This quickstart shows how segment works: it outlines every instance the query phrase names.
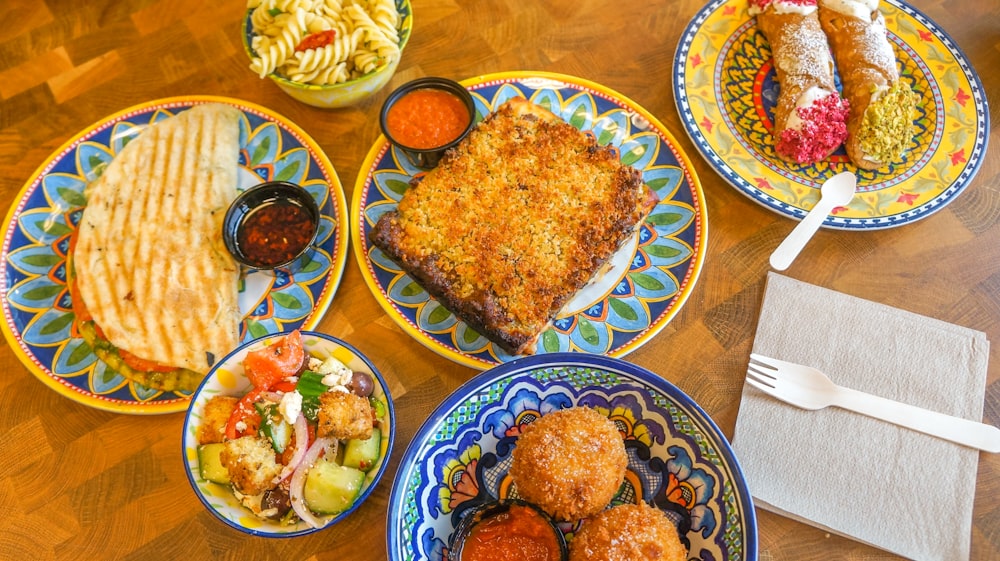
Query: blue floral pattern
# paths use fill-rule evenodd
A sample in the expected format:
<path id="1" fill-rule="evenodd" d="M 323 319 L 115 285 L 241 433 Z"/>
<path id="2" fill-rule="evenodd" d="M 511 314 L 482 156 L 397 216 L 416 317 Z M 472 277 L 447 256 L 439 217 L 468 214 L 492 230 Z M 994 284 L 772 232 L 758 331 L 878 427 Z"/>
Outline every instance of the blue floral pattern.
<path id="1" fill-rule="evenodd" d="M 207 96 L 162 100 L 137 106 L 103 120 L 67 143 L 27 182 L 6 223 L 3 251 L 0 257 L 5 275 L 3 299 L 5 336 L 37 378 L 73 400 L 107 410 L 140 414 L 173 412 L 186 409 L 191 393 L 155 391 L 130 382 L 100 361 L 73 329 L 73 306 L 66 284 L 66 257 L 70 240 L 85 207 L 84 190 L 88 183 L 98 178 L 117 153 L 147 126 L 205 101 L 229 102 L 243 111 L 240 123 L 240 191 L 266 180 L 285 180 L 300 184 L 312 194 L 323 211 L 315 246 L 293 265 L 274 273 L 250 272 L 241 280 L 241 307 L 246 314 L 240 330 L 243 341 L 300 327 L 308 329 L 318 323 L 337 288 L 346 260 L 347 231 L 337 226 L 346 214 L 346 201 L 337 175 L 323 152 L 303 131 L 267 110 L 238 101 Z"/>
<path id="2" fill-rule="evenodd" d="M 723 435 L 701 408 L 663 378 L 618 359 L 574 353 L 553 353 L 510 362 L 476 376 L 440 405 L 419 430 L 404 455 L 390 496 L 388 542 L 390 558 L 408 561 L 417 559 L 444 560 L 452 531 L 467 510 L 491 500 L 518 496 L 508 474 L 512 452 L 523 427 L 547 413 L 572 406 L 590 406 L 613 420 L 623 436 L 629 460 L 625 483 L 611 504 L 646 502 L 659 506 L 676 524 L 692 560 L 753 560 L 757 558 L 756 522 L 751 500 L 737 462 Z M 576 524 L 560 523 L 560 528 L 571 540 Z"/>
<path id="3" fill-rule="evenodd" d="M 707 221 L 701 187 L 688 160 L 664 127 L 649 114 L 619 94 L 601 86 L 573 77 L 543 73 L 509 73 L 486 76 L 466 83 L 474 98 L 478 121 L 511 97 L 524 97 L 552 111 L 577 128 L 594 135 L 599 144 L 612 146 L 619 152 L 622 162 L 641 170 L 645 182 L 656 192 L 661 201 L 641 228 L 635 253 L 616 282 L 603 294 L 582 309 L 556 319 L 554 326 L 543 333 L 538 346 L 538 353 L 573 351 L 623 356 L 652 337 L 674 317 L 689 296 L 703 263 L 707 232 Z M 368 234 L 381 215 L 395 208 L 406 190 L 410 179 L 420 171 L 381 137 L 371 151 L 356 186 L 351 212 L 357 226 L 355 251 L 369 287 L 393 319 L 421 343 L 455 361 L 481 369 L 515 359 L 455 317 L 378 249 L 368 244 Z"/>

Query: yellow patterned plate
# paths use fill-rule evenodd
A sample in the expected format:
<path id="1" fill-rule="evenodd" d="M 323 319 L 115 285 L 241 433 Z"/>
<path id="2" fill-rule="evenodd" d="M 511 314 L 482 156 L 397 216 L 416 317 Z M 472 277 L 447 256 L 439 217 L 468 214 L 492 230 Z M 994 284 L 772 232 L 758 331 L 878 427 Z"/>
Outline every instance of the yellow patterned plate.
<path id="1" fill-rule="evenodd" d="M 676 51 L 673 73 L 675 100 L 686 130 L 704 157 L 728 183 L 755 201 L 779 213 L 801 220 L 819 199 L 819 188 L 825 179 L 845 170 L 858 176 L 858 195 L 847 207 L 839 207 L 823 222 L 826 227 L 845 229 L 880 229 L 898 226 L 924 218 L 948 204 L 968 186 L 980 166 L 986 150 L 989 127 L 988 108 L 980 80 L 956 44 L 926 16 L 900 0 L 887 0 L 880 4 L 903 77 L 920 97 L 915 135 L 903 157 L 882 171 L 860 170 L 850 163 L 842 147 L 826 160 L 812 165 L 789 164 L 776 156 L 770 131 L 778 89 L 768 43 L 747 11 L 747 0 L 714 0 L 697 13 L 684 32 Z"/>

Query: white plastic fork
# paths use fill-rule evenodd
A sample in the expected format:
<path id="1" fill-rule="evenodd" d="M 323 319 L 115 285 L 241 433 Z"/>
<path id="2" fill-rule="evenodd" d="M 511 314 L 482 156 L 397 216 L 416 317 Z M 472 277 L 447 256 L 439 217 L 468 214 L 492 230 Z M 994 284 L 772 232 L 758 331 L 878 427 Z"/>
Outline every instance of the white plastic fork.
<path id="1" fill-rule="evenodd" d="M 992 453 L 1000 452 L 1000 429 L 990 425 L 944 414 L 837 385 L 818 369 L 751 353 L 746 382 L 762 391 L 792 405 L 809 410 L 816 410 L 831 406 L 843 408 L 962 445 Z"/>

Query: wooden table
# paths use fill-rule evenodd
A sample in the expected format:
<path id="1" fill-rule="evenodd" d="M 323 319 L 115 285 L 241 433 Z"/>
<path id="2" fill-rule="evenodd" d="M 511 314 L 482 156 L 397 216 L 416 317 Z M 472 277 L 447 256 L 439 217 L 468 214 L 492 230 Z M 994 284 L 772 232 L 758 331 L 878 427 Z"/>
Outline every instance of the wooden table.
<path id="1" fill-rule="evenodd" d="M 396 407 L 398 434 L 387 475 L 368 501 L 337 529 L 287 541 L 250 538 L 225 526 L 205 511 L 189 488 L 178 453 L 183 415 L 139 416 L 117 414 L 83 406 L 52 391 L 32 375 L 7 345 L 0 346 L 0 428 L 4 448 L 0 465 L 0 557 L 15 559 L 197 559 L 215 556 L 236 559 L 385 559 L 385 517 L 391 482 L 403 452 L 422 421 L 442 399 L 476 372 L 432 353 L 397 327 L 371 294 L 352 255 L 337 295 L 318 329 L 349 341 L 368 354 L 390 381 Z M 729 438 L 732 434 L 771 251 L 794 226 L 794 221 L 762 208 L 725 183 L 699 155 L 680 123 L 671 87 L 670 69 L 681 32 L 703 3 L 698 0 L 623 3 L 598 0 L 523 2 L 516 0 L 414 0 L 415 30 L 390 87 L 427 74 L 463 78 L 504 70 L 544 70 L 585 77 L 625 94 L 661 119 L 690 157 L 702 183 L 709 215 L 708 257 L 694 293 L 677 317 L 651 341 L 628 356 L 628 360 L 656 371 L 669 361 L 669 379 L 706 409 Z M 0 197 L 6 210 L 34 170 L 60 145 L 92 123 L 133 104 L 175 95 L 212 94 L 240 98 L 268 107 L 304 127 L 329 155 L 350 198 L 363 158 L 378 136 L 377 112 L 389 89 L 349 110 L 320 110 L 298 103 L 249 71 L 240 39 L 243 2 L 132 0 L 119 1 L 7 0 L 0 9 L 7 24 L 0 33 Z M 939 213 L 901 228 L 871 232 L 821 231 L 787 274 L 792 277 L 979 330 L 994 341 L 983 420 L 1000 426 L 1000 220 L 1000 137 L 994 125 L 985 162 L 967 191 Z M 912 0 L 916 6 L 950 34 L 977 69 L 993 107 L 1000 106 L 1000 49 L 997 42 L 1000 5 L 970 0 Z M 764 511 L 758 511 L 761 560 L 896 559 L 892 555 Z M 980 454 L 972 538 L 972 560 L 1000 559 L 1000 455 Z"/>

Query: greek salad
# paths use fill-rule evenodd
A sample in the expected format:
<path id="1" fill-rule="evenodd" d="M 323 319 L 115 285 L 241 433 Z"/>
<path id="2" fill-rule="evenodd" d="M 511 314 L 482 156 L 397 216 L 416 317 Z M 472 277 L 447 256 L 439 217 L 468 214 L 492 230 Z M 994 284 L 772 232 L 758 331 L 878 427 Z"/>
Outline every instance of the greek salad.
<path id="1" fill-rule="evenodd" d="M 243 506 L 259 517 L 285 524 L 295 524 L 300 520 L 315 528 L 325 525 L 323 517 L 350 509 L 361 493 L 367 472 L 375 466 L 382 453 L 383 425 L 386 421 L 387 405 L 374 392 L 375 381 L 369 373 L 354 371 L 334 357 L 319 359 L 305 351 L 300 333 L 296 330 L 264 348 L 249 352 L 243 360 L 244 373 L 252 386 L 243 396 L 216 395 L 206 402 L 197 432 L 197 451 L 200 474 L 203 479 L 229 487 Z"/>

